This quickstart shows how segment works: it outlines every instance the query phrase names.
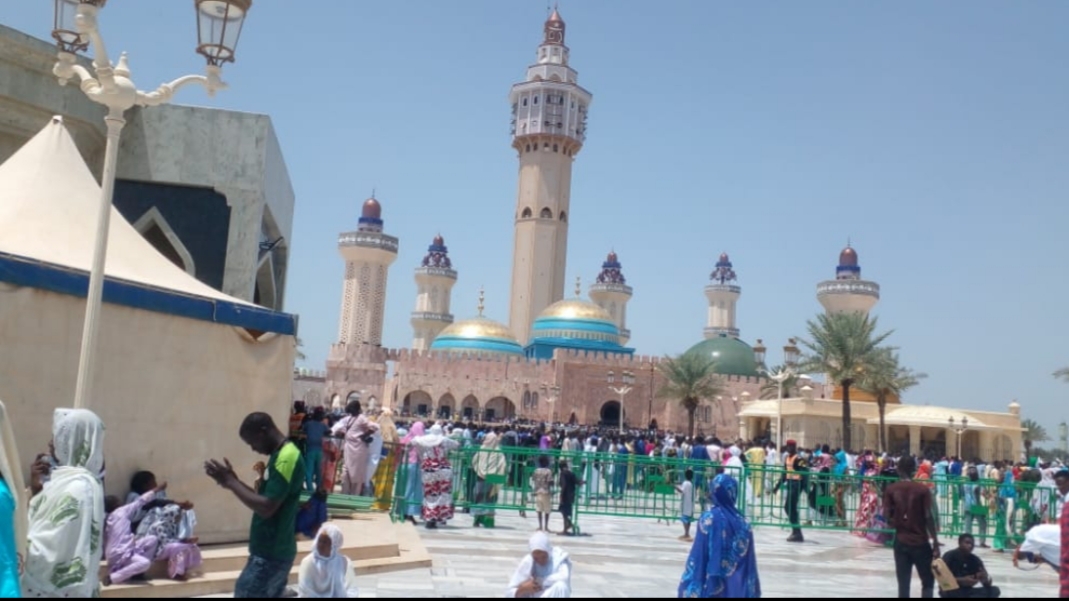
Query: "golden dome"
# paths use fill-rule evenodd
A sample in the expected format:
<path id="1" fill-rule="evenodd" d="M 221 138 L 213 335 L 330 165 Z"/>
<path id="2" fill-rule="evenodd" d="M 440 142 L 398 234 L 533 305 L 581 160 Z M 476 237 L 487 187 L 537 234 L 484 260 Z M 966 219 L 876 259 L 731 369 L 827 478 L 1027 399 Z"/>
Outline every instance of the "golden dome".
<path id="1" fill-rule="evenodd" d="M 481 339 L 490 338 L 502 339 L 514 342 L 517 341 L 507 326 L 487 318 L 481 316 L 460 321 L 448 326 L 440 333 L 438 337 L 447 337 L 469 339 Z"/>
<path id="2" fill-rule="evenodd" d="M 593 303 L 579 299 L 568 299 L 556 302 L 545 309 L 538 317 L 543 318 L 575 319 L 598 320 L 602 321 L 613 322 L 613 319 L 609 313 L 597 305 Z"/>

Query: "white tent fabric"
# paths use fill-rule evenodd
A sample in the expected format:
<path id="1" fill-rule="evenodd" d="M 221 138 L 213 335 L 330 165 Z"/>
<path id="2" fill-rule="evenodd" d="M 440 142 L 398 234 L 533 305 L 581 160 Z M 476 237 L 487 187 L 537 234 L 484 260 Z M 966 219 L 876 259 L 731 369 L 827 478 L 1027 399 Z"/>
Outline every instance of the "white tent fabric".
<path id="1" fill-rule="evenodd" d="M 88 272 L 91 267 L 101 189 L 88 168 L 60 117 L 55 117 L 45 128 L 0 166 L 0 252 Z M 105 271 L 107 277 L 150 286 L 179 293 L 253 307 L 252 303 L 226 295 L 192 277 L 157 251 L 116 209 L 112 206 Z"/>

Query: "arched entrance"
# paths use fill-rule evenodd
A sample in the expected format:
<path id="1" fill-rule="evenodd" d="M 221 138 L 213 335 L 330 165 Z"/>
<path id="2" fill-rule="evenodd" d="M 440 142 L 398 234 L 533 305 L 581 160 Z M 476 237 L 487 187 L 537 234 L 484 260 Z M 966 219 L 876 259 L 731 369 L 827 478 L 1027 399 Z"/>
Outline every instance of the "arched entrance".
<path id="1" fill-rule="evenodd" d="M 516 412 L 515 405 L 512 401 L 505 397 L 495 397 L 489 401 L 486 405 L 484 420 L 488 422 L 494 422 L 514 418 Z"/>
<path id="2" fill-rule="evenodd" d="M 607 427 L 619 427 L 621 416 L 621 407 L 619 401 L 608 401 L 601 406 L 600 415 L 600 425 Z M 626 421 L 626 412 L 624 416 Z"/>
<path id="3" fill-rule="evenodd" d="M 478 399 L 473 395 L 468 395 L 463 401 L 461 407 L 461 414 L 464 420 L 473 421 L 478 418 L 480 411 L 480 405 Z"/>
<path id="4" fill-rule="evenodd" d="M 452 394 L 446 392 L 438 401 L 436 416 L 440 419 L 449 419 L 452 415 L 457 406 L 456 401 Z"/>
<path id="5" fill-rule="evenodd" d="M 405 397 L 402 404 L 402 413 L 404 416 L 417 415 L 426 415 L 429 411 L 433 400 L 427 392 L 420 390 L 409 392 Z"/>

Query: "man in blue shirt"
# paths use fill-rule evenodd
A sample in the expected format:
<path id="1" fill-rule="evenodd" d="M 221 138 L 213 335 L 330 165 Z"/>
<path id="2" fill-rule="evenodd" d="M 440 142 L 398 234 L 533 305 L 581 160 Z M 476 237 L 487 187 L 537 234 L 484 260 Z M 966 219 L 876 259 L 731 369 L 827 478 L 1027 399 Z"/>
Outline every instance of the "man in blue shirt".
<path id="1" fill-rule="evenodd" d="M 304 455 L 305 463 L 305 488 L 309 491 L 315 493 L 323 484 L 322 462 L 323 458 L 323 441 L 326 434 L 329 430 L 326 420 L 325 411 L 321 408 L 316 408 L 309 419 L 301 426 L 306 439 L 306 450 Z"/>

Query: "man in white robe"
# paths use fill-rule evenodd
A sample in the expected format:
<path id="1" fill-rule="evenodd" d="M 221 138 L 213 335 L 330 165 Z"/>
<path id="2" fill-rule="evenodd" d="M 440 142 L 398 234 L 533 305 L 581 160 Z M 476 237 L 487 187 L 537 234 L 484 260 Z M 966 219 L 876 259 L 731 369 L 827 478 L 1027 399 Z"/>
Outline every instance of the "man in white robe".
<path id="1" fill-rule="evenodd" d="M 571 564 L 569 556 L 564 550 L 551 545 L 548 536 L 543 532 L 536 532 L 529 541 L 529 552 L 520 562 L 510 582 L 506 597 L 511 598 L 571 598 Z"/>

